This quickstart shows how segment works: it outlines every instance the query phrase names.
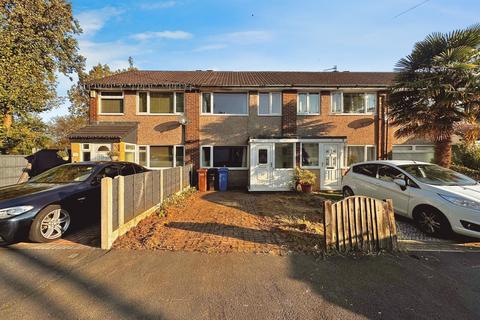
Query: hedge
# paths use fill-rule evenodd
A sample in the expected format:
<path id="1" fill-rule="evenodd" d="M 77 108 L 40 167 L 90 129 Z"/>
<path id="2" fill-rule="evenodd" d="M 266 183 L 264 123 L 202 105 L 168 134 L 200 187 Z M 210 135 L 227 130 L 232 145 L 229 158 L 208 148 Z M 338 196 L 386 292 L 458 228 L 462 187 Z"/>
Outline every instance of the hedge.
<path id="1" fill-rule="evenodd" d="M 455 165 L 451 165 L 450 169 L 451 169 L 458 172 L 470 177 L 471 178 L 477 181 L 480 181 L 480 171 L 468 168 L 463 166 Z"/>

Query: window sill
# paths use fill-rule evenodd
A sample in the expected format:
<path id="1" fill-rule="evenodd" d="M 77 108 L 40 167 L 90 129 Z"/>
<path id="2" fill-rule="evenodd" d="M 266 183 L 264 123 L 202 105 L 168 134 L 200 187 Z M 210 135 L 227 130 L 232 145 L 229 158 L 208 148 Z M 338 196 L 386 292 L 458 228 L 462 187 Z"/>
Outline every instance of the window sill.
<path id="1" fill-rule="evenodd" d="M 330 116 L 369 116 L 376 115 L 376 113 L 329 113 Z"/>
<path id="2" fill-rule="evenodd" d="M 107 116 L 112 116 L 125 115 L 125 113 L 98 113 L 98 115 Z"/>
<path id="3" fill-rule="evenodd" d="M 319 116 L 322 114 L 318 113 L 298 113 L 297 111 L 297 115 L 302 116 Z"/>
<path id="4" fill-rule="evenodd" d="M 319 166 L 305 166 L 301 165 L 300 167 L 303 169 L 321 169 L 321 167 Z"/>
<path id="5" fill-rule="evenodd" d="M 207 113 L 201 113 L 202 116 L 224 116 L 222 117 L 229 116 L 233 116 L 238 117 L 236 116 L 243 117 L 247 117 L 250 115 L 248 114 L 223 114 Z"/>
<path id="6" fill-rule="evenodd" d="M 259 117 L 280 117 L 283 115 L 281 114 L 258 114 Z"/>
<path id="7" fill-rule="evenodd" d="M 184 113 L 136 113 L 137 116 L 173 116 L 184 115 Z"/>

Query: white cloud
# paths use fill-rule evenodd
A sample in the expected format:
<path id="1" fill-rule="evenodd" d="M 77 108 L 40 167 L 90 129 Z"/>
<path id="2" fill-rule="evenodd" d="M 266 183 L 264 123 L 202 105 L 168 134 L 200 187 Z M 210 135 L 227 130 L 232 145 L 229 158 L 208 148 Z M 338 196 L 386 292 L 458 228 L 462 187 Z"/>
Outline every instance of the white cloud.
<path id="1" fill-rule="evenodd" d="M 170 8 L 176 5 L 177 4 L 176 1 L 164 1 L 160 2 L 144 3 L 143 3 L 139 5 L 139 8 L 143 10 L 153 10 Z"/>
<path id="2" fill-rule="evenodd" d="M 172 39 L 183 40 L 192 38 L 193 34 L 183 31 L 178 31 L 159 31 L 157 32 L 149 31 L 141 33 L 134 34 L 130 36 L 133 39 L 140 41 L 157 38 Z"/>
<path id="3" fill-rule="evenodd" d="M 99 30 L 101 30 L 108 20 L 123 13 L 122 9 L 111 7 L 105 7 L 105 8 L 93 10 L 83 11 L 76 15 L 76 19 L 77 18 L 83 31 L 83 37 L 87 37 L 95 35 Z"/>
<path id="4" fill-rule="evenodd" d="M 242 45 L 269 41 L 273 38 L 273 34 L 269 31 L 261 30 L 253 30 L 249 31 L 241 31 L 228 33 L 212 36 L 212 39 L 219 41 L 225 42 L 229 42 Z"/>
<path id="5" fill-rule="evenodd" d="M 96 42 L 88 40 L 79 40 L 80 53 L 86 57 L 86 69 L 88 70 L 93 66 L 99 63 L 108 64 L 113 69 L 128 67 L 128 57 L 136 54 L 140 52 L 144 53 L 147 50 L 144 50 L 139 46 L 132 45 L 121 42 Z"/>
<path id="6" fill-rule="evenodd" d="M 226 48 L 228 46 L 225 44 L 213 44 L 209 45 L 206 45 L 198 47 L 192 50 L 195 52 L 201 52 L 205 51 L 218 50 Z"/>

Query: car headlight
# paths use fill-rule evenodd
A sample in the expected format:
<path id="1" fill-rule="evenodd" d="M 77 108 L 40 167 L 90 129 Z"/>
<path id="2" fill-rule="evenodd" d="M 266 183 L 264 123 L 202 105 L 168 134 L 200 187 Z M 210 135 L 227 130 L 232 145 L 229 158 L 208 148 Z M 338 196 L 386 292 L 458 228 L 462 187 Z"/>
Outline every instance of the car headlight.
<path id="1" fill-rule="evenodd" d="M 12 207 L 8 208 L 0 209 L 0 219 L 4 219 L 21 214 L 33 209 L 33 206 L 31 206 L 25 205 L 27 206 L 22 206 Z"/>
<path id="2" fill-rule="evenodd" d="M 461 197 L 454 196 L 441 194 L 437 194 L 441 197 L 449 202 L 462 207 L 480 211 L 480 202 Z"/>

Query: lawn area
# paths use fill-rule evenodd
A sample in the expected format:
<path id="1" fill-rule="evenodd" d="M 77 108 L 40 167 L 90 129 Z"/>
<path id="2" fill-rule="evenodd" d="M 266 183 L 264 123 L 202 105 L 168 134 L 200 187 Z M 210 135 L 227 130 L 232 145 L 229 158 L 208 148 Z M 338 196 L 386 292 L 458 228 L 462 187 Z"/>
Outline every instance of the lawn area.
<path id="1" fill-rule="evenodd" d="M 323 238 L 322 203 L 325 199 L 325 194 L 307 194 L 290 192 L 276 193 L 252 193 L 233 191 L 221 192 L 195 193 L 185 200 L 169 207 L 164 210 L 162 215 L 155 214 L 143 220 L 134 228 L 115 242 L 114 247 L 119 248 L 183 251 L 218 252 L 242 252 L 267 253 L 280 255 L 298 252 L 313 254 L 320 254 Z"/>

